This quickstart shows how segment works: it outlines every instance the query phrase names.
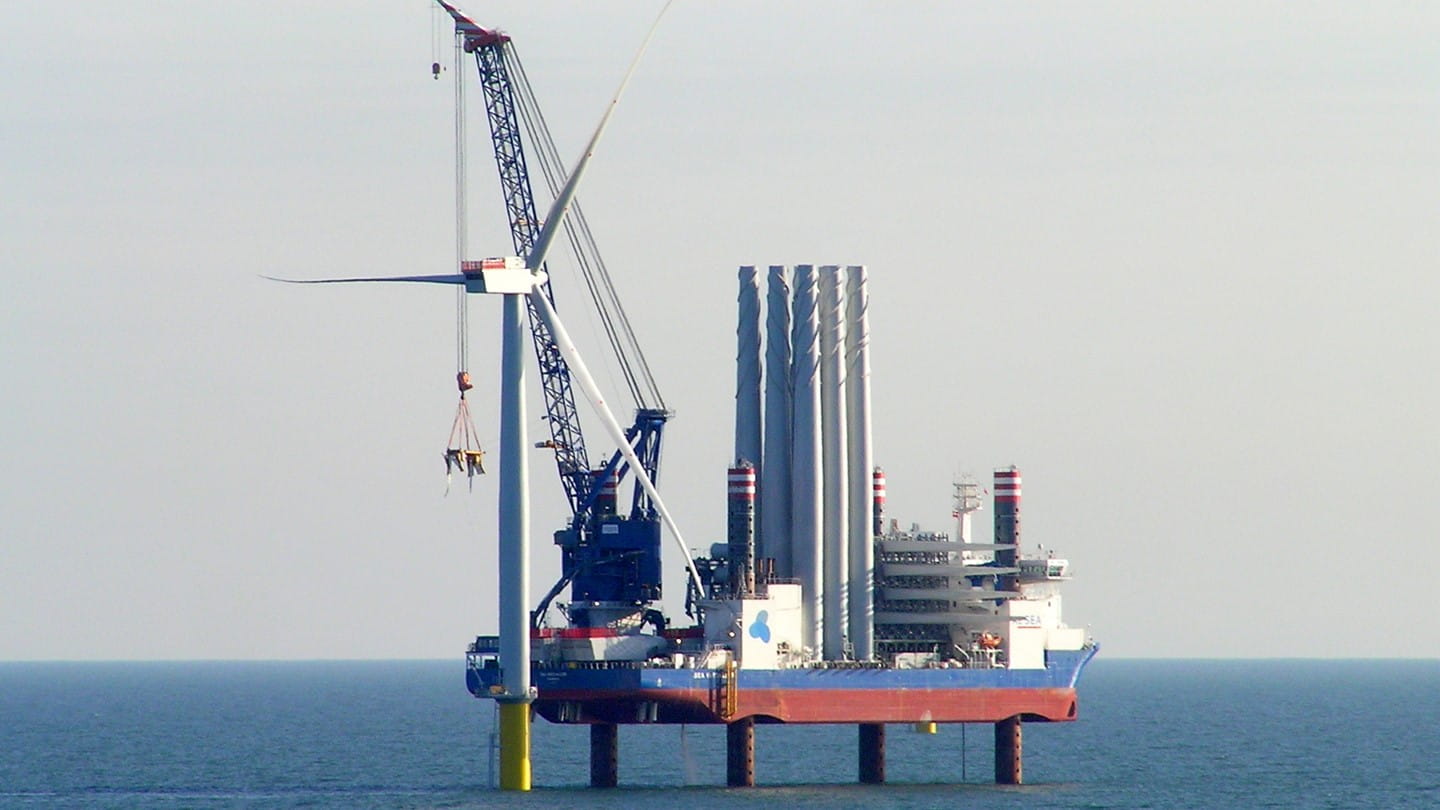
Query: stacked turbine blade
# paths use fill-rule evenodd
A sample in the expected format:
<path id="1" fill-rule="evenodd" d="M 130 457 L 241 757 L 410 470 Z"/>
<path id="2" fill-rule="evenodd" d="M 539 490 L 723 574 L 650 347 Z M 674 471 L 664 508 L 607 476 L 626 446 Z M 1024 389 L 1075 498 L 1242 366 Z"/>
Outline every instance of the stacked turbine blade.
<path id="1" fill-rule="evenodd" d="M 776 573 L 787 578 L 793 576 L 792 531 L 791 519 L 792 467 L 791 423 L 793 414 L 792 389 L 788 372 L 766 374 L 764 381 L 764 409 L 765 413 L 760 483 L 760 504 L 770 503 L 771 509 L 760 508 L 759 555 L 773 559 Z M 790 304 L 790 289 L 783 266 L 773 265 L 768 268 L 767 278 L 765 368 L 788 370 L 792 363 L 790 336 L 791 321 Z"/>
<path id="2" fill-rule="evenodd" d="M 737 343 L 736 458 L 749 460 L 759 457 L 758 556 L 773 560 L 775 576 L 799 580 L 803 595 L 803 644 L 828 659 L 873 658 L 874 506 L 871 445 L 866 276 L 864 267 L 797 265 L 792 272 L 793 291 L 783 266 L 768 267 L 763 336 L 763 365 L 758 342 L 762 335 L 756 267 L 741 267 Z M 763 400 L 763 420 L 755 418 Z"/>
<path id="3" fill-rule="evenodd" d="M 795 290 L 792 306 L 792 448 L 791 549 L 793 574 L 802 588 L 802 614 L 804 646 L 813 650 L 820 648 L 823 624 L 823 504 L 822 471 L 819 321 L 817 307 L 817 272 L 812 264 L 795 267 Z"/>

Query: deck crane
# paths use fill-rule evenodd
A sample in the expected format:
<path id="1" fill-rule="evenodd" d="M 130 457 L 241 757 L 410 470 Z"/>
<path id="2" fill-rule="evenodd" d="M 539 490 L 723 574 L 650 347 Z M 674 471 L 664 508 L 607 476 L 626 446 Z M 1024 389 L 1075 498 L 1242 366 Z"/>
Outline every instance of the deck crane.
<path id="1" fill-rule="evenodd" d="M 647 608 L 662 595 L 659 559 L 660 519 L 644 488 L 634 485 L 628 516 L 617 513 L 616 491 L 631 469 L 618 450 L 602 465 L 591 467 L 576 407 L 570 370 L 534 301 L 527 299 L 528 319 L 545 402 L 550 439 L 536 445 L 552 449 L 571 513 L 568 525 L 554 534 L 562 553 L 562 577 L 539 603 L 533 621 L 542 622 L 550 602 L 568 585 L 573 595 L 568 617 L 572 626 L 595 626 L 639 614 L 656 621 L 659 614 Z M 475 56 L 513 245 L 518 256 L 529 255 L 541 231 L 526 151 L 526 136 L 552 196 L 565 181 L 566 171 L 508 34 L 483 28 L 444 0 L 435 0 L 454 22 L 457 50 Z M 566 235 L 636 408 L 634 422 L 624 433 L 650 480 L 657 481 L 663 432 L 670 414 L 657 388 L 577 202 L 564 222 Z M 553 306 L 554 294 L 548 281 L 538 288 Z"/>

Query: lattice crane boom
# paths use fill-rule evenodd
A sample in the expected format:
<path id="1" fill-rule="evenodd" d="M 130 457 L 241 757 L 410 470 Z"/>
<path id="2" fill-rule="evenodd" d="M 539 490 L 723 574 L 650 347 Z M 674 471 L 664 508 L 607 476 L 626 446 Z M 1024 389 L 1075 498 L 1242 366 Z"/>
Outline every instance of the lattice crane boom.
<path id="1" fill-rule="evenodd" d="M 465 51 L 475 54 L 508 223 L 516 254 L 528 257 L 542 234 L 525 147 L 526 133 L 537 148 L 540 165 L 552 192 L 557 192 L 556 179 L 564 177 L 564 171 L 517 59 L 509 35 L 480 26 L 444 0 L 436 0 L 452 19 Z M 577 204 L 573 212 L 576 225 L 566 218 L 565 229 L 630 392 L 636 403 L 635 421 L 626 433 L 648 477 L 657 481 L 662 432 L 670 415 L 648 368 Z M 603 467 L 605 473 L 593 473 L 576 407 L 571 372 L 534 302 L 527 299 L 530 331 L 538 363 L 551 439 L 541 444 L 553 450 L 559 475 L 577 527 L 585 522 L 600 493 L 600 482 L 611 476 L 624 476 L 629 466 L 617 450 Z M 653 516 L 653 507 L 647 494 L 638 485 L 633 491 L 632 516 Z M 553 306 L 555 294 L 548 281 L 539 289 Z"/>

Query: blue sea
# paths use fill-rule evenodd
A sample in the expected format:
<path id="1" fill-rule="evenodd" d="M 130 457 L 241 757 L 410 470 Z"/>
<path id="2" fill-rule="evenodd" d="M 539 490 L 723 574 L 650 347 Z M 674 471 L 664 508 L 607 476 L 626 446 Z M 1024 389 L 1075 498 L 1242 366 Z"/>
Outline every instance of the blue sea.
<path id="1" fill-rule="evenodd" d="M 724 731 L 717 727 L 621 727 L 621 788 L 603 791 L 588 789 L 588 734 L 585 728 L 534 724 L 534 792 L 504 794 L 491 788 L 493 705 L 465 693 L 462 661 L 373 662 L 0 663 L 0 807 L 222 808 L 227 807 L 391 808 L 542 807 L 905 807 L 909 808 L 1440 807 L 1440 661 L 1108 661 L 1102 656 L 1088 668 L 1081 685 L 1081 718 L 1075 723 L 1024 726 L 1025 786 L 994 786 L 990 726 L 942 726 L 935 736 L 889 726 L 886 786 L 856 785 L 856 732 L 853 726 L 757 727 L 757 788 L 724 788 Z"/>

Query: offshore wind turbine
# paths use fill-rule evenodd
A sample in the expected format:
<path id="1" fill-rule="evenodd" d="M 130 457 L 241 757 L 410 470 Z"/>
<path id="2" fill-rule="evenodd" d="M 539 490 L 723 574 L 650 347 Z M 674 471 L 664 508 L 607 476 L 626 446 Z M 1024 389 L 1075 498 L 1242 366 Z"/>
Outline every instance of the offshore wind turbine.
<path id="1" fill-rule="evenodd" d="M 570 208 L 596 148 L 668 6 L 668 1 L 656 18 L 569 177 L 544 218 L 542 230 L 528 256 L 496 258 L 461 263 L 461 272 L 453 274 L 302 279 L 268 278 L 289 283 L 312 284 L 353 283 L 428 283 L 464 286 L 466 293 L 502 296 L 500 473 L 498 498 L 499 584 L 499 631 L 503 694 L 495 696 L 500 706 L 500 788 L 525 791 L 531 788 L 529 722 L 534 691 L 530 682 L 529 581 L 529 501 L 526 450 L 523 297 L 527 297 L 552 334 L 572 374 L 680 548 L 695 586 L 704 590 L 678 527 L 550 302 L 539 288 L 546 281 L 541 269 Z"/>

